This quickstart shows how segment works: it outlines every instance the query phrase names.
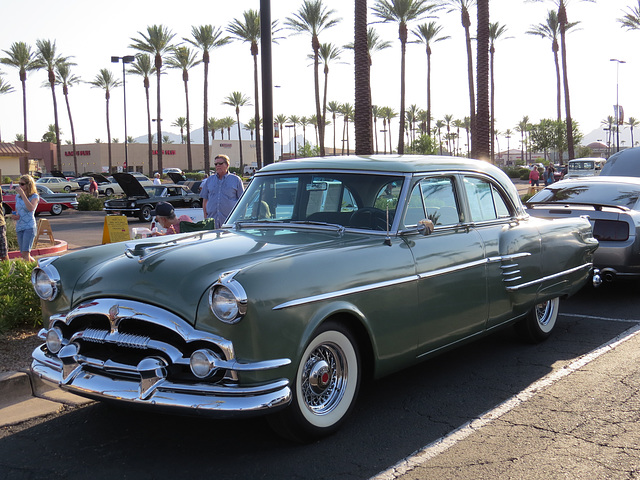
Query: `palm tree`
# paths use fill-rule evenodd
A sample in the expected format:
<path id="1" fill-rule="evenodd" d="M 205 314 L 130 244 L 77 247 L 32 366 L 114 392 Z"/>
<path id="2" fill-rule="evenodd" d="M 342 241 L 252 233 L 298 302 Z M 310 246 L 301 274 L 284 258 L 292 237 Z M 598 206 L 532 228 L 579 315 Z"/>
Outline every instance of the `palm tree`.
<path id="1" fill-rule="evenodd" d="M 448 13 L 459 11 L 461 15 L 461 22 L 465 32 L 467 58 L 467 62 L 470 108 L 470 113 L 471 131 L 474 131 L 476 118 L 475 115 L 475 95 L 472 53 L 470 28 L 471 24 L 469 9 L 477 2 L 474 0 L 441 0 L 442 4 L 448 7 Z"/>
<path id="2" fill-rule="evenodd" d="M 187 121 L 185 117 L 178 117 L 172 124 L 171 126 L 180 128 L 181 144 L 184 144 L 185 137 L 184 134 L 184 130 L 187 126 Z"/>
<path id="3" fill-rule="evenodd" d="M 404 154 L 405 103 L 405 73 L 406 47 L 408 36 L 408 23 L 419 18 L 421 16 L 434 8 L 434 5 L 425 3 L 428 0 L 376 0 L 376 4 L 372 8 L 374 15 L 382 19 L 383 22 L 397 22 L 399 26 L 398 29 L 401 48 L 400 96 L 400 120 L 398 148 L 398 154 Z"/>
<path id="4" fill-rule="evenodd" d="M 186 130 L 187 152 L 187 171 L 193 171 L 190 130 L 190 120 L 189 97 L 188 92 L 189 70 L 200 63 L 200 61 L 196 59 L 196 54 L 189 47 L 183 46 L 178 46 L 171 51 L 171 55 L 166 62 L 169 68 L 181 69 L 185 93 L 186 111 Z"/>
<path id="5" fill-rule="evenodd" d="M 36 63 L 38 67 L 47 70 L 48 80 L 52 95 L 54 115 L 54 122 L 56 134 L 56 139 L 60 138 L 58 115 L 57 106 L 57 101 L 55 91 L 56 80 L 55 73 L 56 66 L 60 63 L 68 63 L 70 58 L 60 56 L 56 50 L 56 43 L 49 40 L 36 40 L 36 46 L 37 50 Z M 57 162 L 58 171 L 62 169 L 61 154 L 61 148 L 59 140 L 56 144 Z"/>
<path id="6" fill-rule="evenodd" d="M 636 8 L 630 7 L 627 8 L 627 13 L 623 17 L 618 19 L 618 20 L 623 26 L 629 30 L 640 30 L 640 0 L 638 0 L 638 5 Z"/>
<path id="7" fill-rule="evenodd" d="M 293 126 L 294 134 L 294 158 L 297 158 L 297 144 L 298 146 L 297 137 L 297 131 L 296 133 L 297 125 L 301 122 L 300 117 L 296 116 L 297 115 L 293 115 L 289 117 L 289 120 Z"/>
<path id="8" fill-rule="evenodd" d="M 389 144 L 389 153 L 393 153 L 393 146 L 391 134 L 391 120 L 394 118 L 398 117 L 398 113 L 391 108 L 389 107 L 385 107 L 385 109 L 384 114 L 387 121 L 388 128 Z M 402 140 L 398 142 L 400 143 L 399 144 L 403 141 Z"/>
<path id="9" fill-rule="evenodd" d="M 288 17 L 285 21 L 285 25 L 297 33 L 309 33 L 311 36 L 311 44 L 313 52 L 314 64 L 314 83 L 316 110 L 316 115 L 318 119 L 318 123 L 320 140 L 319 144 L 320 152 L 320 156 L 325 156 L 324 139 L 325 133 L 322 114 L 320 106 L 319 69 L 319 54 L 320 46 L 319 35 L 324 30 L 336 25 L 342 19 L 332 18 L 335 12 L 334 10 L 328 10 L 323 4 L 323 0 L 303 0 L 303 4 L 298 11 L 292 17 Z"/>
<path id="10" fill-rule="evenodd" d="M 330 101 L 327 106 L 327 110 L 331 113 L 332 117 L 333 129 L 333 155 L 336 156 L 336 114 L 340 113 L 341 106 L 338 102 L 334 101 Z"/>
<path id="11" fill-rule="evenodd" d="M 254 94 L 255 102 L 254 125 L 260 125 L 260 110 L 259 93 L 258 66 L 257 57 L 259 52 L 258 43 L 261 37 L 260 14 L 257 10 L 250 9 L 243 12 L 244 21 L 236 19 L 228 26 L 227 31 L 243 42 L 248 42 L 250 45 L 250 52 L 253 57 L 254 67 Z M 257 167 L 259 170 L 262 166 L 262 156 L 260 136 L 260 131 L 258 127 L 256 130 L 256 149 Z M 272 30 L 275 30 L 276 22 L 272 22 Z"/>
<path id="12" fill-rule="evenodd" d="M 420 127 L 421 134 L 431 134 L 430 125 L 431 116 L 427 110 L 420 110 L 418 113 L 418 119 Z"/>
<path id="13" fill-rule="evenodd" d="M 251 139 L 253 142 L 254 136 L 254 132 L 256 128 L 255 118 L 251 118 L 244 126 L 244 129 L 250 132 Z"/>
<path id="14" fill-rule="evenodd" d="M 551 0 L 557 6 L 557 16 L 560 33 L 560 47 L 563 76 L 563 84 L 565 99 L 565 109 L 567 144 L 569 159 L 575 158 L 573 125 L 573 121 L 571 116 L 569 87 L 567 67 L 566 34 L 571 25 L 567 18 L 566 6 L 569 0 Z M 596 0 L 584 0 L 592 3 Z"/>
<path id="15" fill-rule="evenodd" d="M 495 128 L 495 89 L 494 66 L 495 46 L 495 42 L 502 37 L 506 33 L 507 27 L 496 22 L 489 24 L 489 33 L 490 45 L 489 49 L 490 59 L 489 63 L 490 65 L 490 122 L 491 132 L 493 132 Z M 495 136 L 492 134 L 490 148 L 490 154 L 491 162 L 494 163 L 495 157 L 494 140 Z"/>
<path id="16" fill-rule="evenodd" d="M 445 124 L 443 120 L 436 120 L 434 129 L 436 133 L 438 138 L 439 148 L 439 154 L 443 156 L 443 148 L 441 136 L 441 130 L 445 125 Z"/>
<path id="17" fill-rule="evenodd" d="M 375 151 L 378 152 L 377 141 L 377 133 L 375 125 L 375 111 L 377 107 L 371 104 L 370 69 L 372 62 L 372 53 L 391 47 L 391 42 L 382 40 L 373 27 L 369 27 L 366 33 L 366 59 L 361 57 L 365 54 L 359 51 L 356 55 L 354 43 L 346 44 L 344 48 L 354 50 L 354 57 L 356 64 L 355 84 L 356 92 L 354 123 L 356 134 L 356 154 L 366 154 L 374 151 L 373 141 L 375 141 Z M 355 0 L 356 17 L 355 36 L 362 37 L 362 22 L 366 23 L 366 16 L 362 20 L 362 9 L 366 9 L 366 0 Z M 365 151 L 371 142 L 369 152 Z"/>
<path id="18" fill-rule="evenodd" d="M 610 153 L 610 149 L 612 145 L 612 137 L 614 129 L 614 125 L 617 123 L 614 117 L 610 115 L 605 119 L 601 121 L 601 125 L 606 133 L 607 135 L 607 143 L 606 141 L 607 149 L 607 157 Z"/>
<path id="19" fill-rule="evenodd" d="M 215 139 L 215 131 L 219 128 L 219 123 L 220 121 L 214 117 L 210 117 L 207 123 L 207 128 L 210 133 L 211 131 L 212 141 Z"/>
<path id="20" fill-rule="evenodd" d="M 510 139 L 513 135 L 513 133 L 511 129 L 507 129 L 506 131 L 505 129 L 504 135 L 507 140 L 507 165 L 510 165 Z"/>
<path id="21" fill-rule="evenodd" d="M 324 76 L 324 88 L 322 104 L 322 120 L 323 124 L 326 123 L 327 99 L 329 66 L 331 62 L 345 63 L 343 62 L 339 62 L 342 49 L 330 43 L 322 43 L 319 52 L 320 60 L 324 66 L 323 70 Z M 309 54 L 310 59 L 314 57 Z"/>
<path id="22" fill-rule="evenodd" d="M 225 129 L 227 130 L 228 138 L 230 141 L 230 131 L 233 126 L 236 125 L 236 120 L 232 118 L 234 117 L 227 116 L 227 117 L 222 118 L 219 123 L 219 127 L 222 135 Z"/>
<path id="23" fill-rule="evenodd" d="M 0 95 L 2 95 L 10 93 L 14 91 L 14 88 L 7 82 L 6 82 L 2 76 L 1 71 L 0 73 Z M 2 142 L 1 137 L 1 133 L 0 136 L 0 143 Z"/>
<path id="24" fill-rule="evenodd" d="M 38 69 L 38 64 L 36 61 L 36 53 L 31 51 L 31 47 L 23 42 L 14 42 L 11 46 L 9 50 L 3 50 L 3 53 L 8 56 L 0 58 L 0 63 L 13 67 L 18 69 L 20 81 L 22 86 L 23 114 L 23 128 L 24 136 L 23 140 L 25 150 L 28 150 L 27 121 L 26 86 L 27 72 Z M 28 157 L 24 155 L 21 159 L 20 171 L 22 174 L 28 173 Z"/>
<path id="25" fill-rule="evenodd" d="M 640 125 L 640 121 L 637 119 L 633 117 L 629 117 L 627 121 L 627 125 L 630 127 L 631 139 L 631 147 L 635 147 L 634 136 L 634 128 Z"/>
<path id="26" fill-rule="evenodd" d="M 529 121 L 529 116 L 523 116 L 523 118 L 516 127 L 516 131 L 521 133 L 521 157 L 525 165 L 527 164 L 527 160 L 525 154 L 526 136 L 530 126 Z"/>
<path id="27" fill-rule="evenodd" d="M 155 68 L 152 64 L 150 55 L 146 54 L 138 54 L 134 63 L 132 63 L 128 71 L 128 73 L 134 74 L 142 77 L 145 91 L 147 116 L 148 140 L 148 174 L 150 177 L 153 173 L 153 138 L 151 128 L 151 124 L 152 120 L 150 110 L 150 97 L 149 92 L 150 82 L 149 77 L 155 72 Z"/>
<path id="28" fill-rule="evenodd" d="M 158 171 L 162 172 L 163 168 L 162 133 L 162 129 L 161 124 L 162 120 L 161 113 L 161 79 L 163 60 L 163 56 L 173 50 L 171 41 L 175 35 L 168 29 L 162 25 L 153 25 L 147 27 L 147 33 L 138 32 L 139 38 L 130 38 L 133 42 L 129 47 L 141 52 L 150 54 L 154 56 L 154 64 L 157 81 L 157 114 L 156 118 L 157 126 L 157 131 Z"/>
<path id="29" fill-rule="evenodd" d="M 204 71 L 203 122 L 204 156 L 204 168 L 205 172 L 210 172 L 210 157 L 208 137 L 209 126 L 208 107 L 208 72 L 210 60 L 210 50 L 218 48 L 227 44 L 230 42 L 230 38 L 221 36 L 223 35 L 221 28 L 215 28 L 211 25 L 204 25 L 197 27 L 192 27 L 192 35 L 193 39 L 183 38 L 183 39 L 202 51 L 202 62 L 204 65 Z M 216 129 L 212 130 L 212 134 Z"/>
<path id="30" fill-rule="evenodd" d="M 355 116 L 354 121 L 356 141 L 356 154 L 365 155 L 373 153 L 373 141 L 371 115 L 372 117 L 372 106 L 370 76 L 371 58 L 368 40 L 367 17 L 367 0 L 355 0 L 354 21 L 354 69 L 355 91 Z"/>
<path id="31" fill-rule="evenodd" d="M 373 126 L 375 145 L 375 154 L 379 153 L 378 142 L 378 138 L 377 119 L 381 117 L 381 107 L 376 106 L 378 105 L 373 105 L 372 108 Z"/>
<path id="32" fill-rule="evenodd" d="M 108 170 L 110 174 L 112 170 L 111 136 L 110 131 L 109 102 L 111 90 L 120 86 L 121 86 L 121 82 L 107 69 L 101 69 L 93 81 L 87 82 L 93 87 L 105 90 L 106 108 L 107 141 L 108 143 Z"/>
<path id="33" fill-rule="evenodd" d="M 63 93 L 65 99 L 70 125 L 71 132 L 73 153 L 74 169 L 75 174 L 79 175 L 76 150 L 75 130 L 68 96 L 69 92 L 69 87 L 79 84 L 81 82 L 80 78 L 73 74 L 72 74 L 70 69 L 71 65 L 67 63 L 61 63 L 56 66 L 56 83 L 62 85 Z"/>
<path id="34" fill-rule="evenodd" d="M 344 146 L 346 140 L 346 151 L 348 156 L 350 154 L 349 135 L 349 121 L 353 118 L 354 110 L 352 104 L 348 103 L 341 104 L 340 114 L 342 114 L 344 123 L 343 124 L 342 152 L 344 155 Z"/>
<path id="35" fill-rule="evenodd" d="M 284 124 L 287 122 L 288 118 L 285 114 L 279 114 L 274 117 L 275 122 L 277 122 L 279 126 L 280 136 L 281 153 L 280 158 L 282 161 L 283 157 L 284 132 L 283 127 L 284 129 Z"/>
<path id="36" fill-rule="evenodd" d="M 412 31 L 416 37 L 417 43 L 422 43 L 425 45 L 427 58 L 427 77 L 426 82 L 427 104 L 427 121 L 426 125 L 427 131 L 431 132 L 431 116 L 432 112 L 431 103 L 431 57 L 432 51 L 431 47 L 434 43 L 442 41 L 450 38 L 450 36 L 442 36 L 441 33 L 444 27 L 443 27 L 434 21 L 422 24 Z"/>
<path id="37" fill-rule="evenodd" d="M 304 116 L 300 118 L 300 125 L 302 126 L 303 130 L 303 146 L 306 145 L 306 128 L 309 124 L 309 119 L 305 116 Z"/>
<path id="38" fill-rule="evenodd" d="M 476 46 L 477 50 L 476 73 L 477 90 L 476 123 L 472 131 L 472 156 L 475 158 L 491 161 L 492 130 L 491 126 L 489 84 L 490 64 L 489 60 L 490 40 L 489 0 L 477 0 L 477 27 Z"/>
<path id="39" fill-rule="evenodd" d="M 240 171 L 243 175 L 244 169 L 242 143 L 240 121 L 239 114 L 241 106 L 247 106 L 251 105 L 249 98 L 240 92 L 235 91 L 228 95 L 223 102 L 224 105 L 228 105 L 234 107 L 235 109 L 237 121 L 240 153 Z"/>

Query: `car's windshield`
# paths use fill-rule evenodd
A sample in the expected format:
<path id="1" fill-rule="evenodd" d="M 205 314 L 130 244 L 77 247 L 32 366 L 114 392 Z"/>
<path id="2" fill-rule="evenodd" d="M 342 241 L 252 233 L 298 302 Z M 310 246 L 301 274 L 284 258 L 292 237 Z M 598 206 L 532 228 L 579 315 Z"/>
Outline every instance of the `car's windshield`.
<path id="1" fill-rule="evenodd" d="M 258 176 L 253 180 L 228 220 L 227 224 L 256 221 L 271 222 L 312 222 L 336 224 L 347 227 L 375 230 L 387 230 L 393 221 L 404 179 L 400 176 L 368 174 L 322 173 L 298 173 L 263 176 Z"/>
<path id="2" fill-rule="evenodd" d="M 629 208 L 634 208 L 640 197 L 640 186 L 626 184 L 604 183 L 594 183 L 588 184 L 571 182 L 566 185 L 562 182 L 546 188 L 531 198 L 529 202 L 581 203 L 590 204 L 597 204 L 621 206 Z"/>

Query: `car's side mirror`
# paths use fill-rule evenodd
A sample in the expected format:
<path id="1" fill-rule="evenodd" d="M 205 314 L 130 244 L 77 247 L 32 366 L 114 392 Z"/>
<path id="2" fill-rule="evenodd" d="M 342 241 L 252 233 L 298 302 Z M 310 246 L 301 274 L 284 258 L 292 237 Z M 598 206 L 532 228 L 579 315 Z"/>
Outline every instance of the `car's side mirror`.
<path id="1" fill-rule="evenodd" d="M 434 232 L 434 225 L 432 221 L 428 219 L 424 219 L 419 221 L 417 225 L 418 229 L 418 232 L 425 236 L 427 236 Z"/>

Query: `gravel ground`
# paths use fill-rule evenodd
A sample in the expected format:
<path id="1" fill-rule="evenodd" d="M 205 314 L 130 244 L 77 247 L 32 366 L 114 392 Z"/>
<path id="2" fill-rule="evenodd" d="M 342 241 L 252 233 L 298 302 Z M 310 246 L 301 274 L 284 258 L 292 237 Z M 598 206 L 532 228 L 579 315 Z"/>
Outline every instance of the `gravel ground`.
<path id="1" fill-rule="evenodd" d="M 20 371 L 24 371 L 28 369 L 31 363 L 31 353 L 42 341 L 37 335 L 38 329 L 23 329 L 0 334 L 0 372 Z"/>

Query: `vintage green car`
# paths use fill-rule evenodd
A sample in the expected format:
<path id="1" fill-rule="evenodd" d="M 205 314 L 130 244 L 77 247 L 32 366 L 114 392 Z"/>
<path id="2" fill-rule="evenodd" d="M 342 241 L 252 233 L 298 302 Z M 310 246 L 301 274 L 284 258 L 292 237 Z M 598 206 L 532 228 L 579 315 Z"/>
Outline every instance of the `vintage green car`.
<path id="1" fill-rule="evenodd" d="M 45 343 L 33 352 L 32 372 L 62 388 L 90 398 L 220 417 L 265 413 L 277 432 L 302 442 L 335 432 L 352 410 L 362 379 L 381 377 L 511 323 L 529 340 L 542 341 L 553 332 L 560 299 L 579 290 L 591 275 L 593 254 L 598 246 L 587 219 L 578 218 L 550 221 L 527 216 L 512 182 L 502 171 L 486 162 L 439 156 L 324 157 L 271 164 L 256 174 L 222 229 L 105 245 L 39 261 L 31 279 L 42 303 L 47 328 L 40 331 Z"/>

